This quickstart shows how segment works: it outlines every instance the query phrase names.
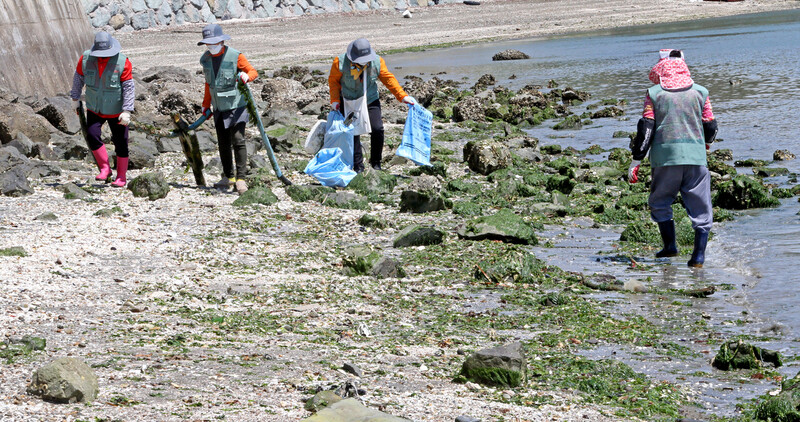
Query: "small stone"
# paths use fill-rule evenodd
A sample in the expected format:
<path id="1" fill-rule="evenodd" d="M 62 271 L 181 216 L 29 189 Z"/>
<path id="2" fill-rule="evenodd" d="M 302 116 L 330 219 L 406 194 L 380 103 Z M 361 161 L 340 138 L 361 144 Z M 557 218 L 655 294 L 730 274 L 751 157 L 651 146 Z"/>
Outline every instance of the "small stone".
<path id="1" fill-rule="evenodd" d="M 54 213 L 50 212 L 46 212 L 41 214 L 40 214 L 33 219 L 36 221 L 56 221 L 59 219 L 58 218 Z"/>
<path id="2" fill-rule="evenodd" d="M 509 49 L 495 54 L 492 58 L 493 61 L 515 60 L 519 60 L 530 59 L 530 56 L 520 51 L 516 50 Z"/>
<path id="3" fill-rule="evenodd" d="M 458 416 L 455 420 L 455 422 L 481 422 L 481 420 L 470 416 L 466 416 L 462 415 L 463 416 Z"/>
<path id="4" fill-rule="evenodd" d="M 354 364 L 350 363 L 344 363 L 342 369 L 346 372 L 356 376 L 360 378 L 363 374 L 360 368 Z"/>
<path id="5" fill-rule="evenodd" d="M 146 197 L 152 201 L 166 197 L 170 190 L 170 186 L 166 181 L 163 175 L 159 172 L 153 173 L 144 173 L 128 183 L 128 189 L 132 191 L 135 197 Z"/>

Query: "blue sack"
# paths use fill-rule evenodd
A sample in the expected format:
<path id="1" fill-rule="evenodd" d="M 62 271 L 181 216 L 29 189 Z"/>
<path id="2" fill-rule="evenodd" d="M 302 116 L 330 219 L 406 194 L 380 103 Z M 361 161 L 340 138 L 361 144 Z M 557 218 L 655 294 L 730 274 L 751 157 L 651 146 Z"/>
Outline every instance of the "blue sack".
<path id="1" fill-rule="evenodd" d="M 323 185 L 329 187 L 339 186 L 344 188 L 356 176 L 356 172 L 342 160 L 342 150 L 338 148 L 323 148 L 310 160 L 305 169 L 304 172 L 314 177 Z"/>
<path id="2" fill-rule="evenodd" d="M 344 116 L 339 112 L 334 110 L 329 113 L 322 147 L 323 149 L 332 148 L 338 148 L 342 150 L 341 160 L 352 169 L 354 162 L 353 154 L 354 150 L 353 143 L 354 137 L 353 133 L 354 131 L 353 125 L 344 125 Z"/>
<path id="3" fill-rule="evenodd" d="M 430 166 L 431 139 L 432 125 L 432 113 L 420 105 L 414 104 L 409 106 L 409 110 L 404 129 L 402 141 L 395 154 L 406 158 L 418 165 Z"/>

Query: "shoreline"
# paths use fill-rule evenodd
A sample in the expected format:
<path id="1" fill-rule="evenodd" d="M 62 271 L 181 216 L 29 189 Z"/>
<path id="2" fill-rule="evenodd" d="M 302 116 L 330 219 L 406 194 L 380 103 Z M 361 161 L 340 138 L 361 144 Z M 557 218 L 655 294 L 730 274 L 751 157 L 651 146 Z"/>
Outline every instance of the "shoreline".
<path id="1" fill-rule="evenodd" d="M 800 8 L 799 2 L 784 0 L 750 0 L 746 2 L 720 2 L 673 0 L 654 2 L 643 0 L 614 0 L 603 2 L 584 0 L 565 2 L 550 1 L 538 2 L 519 0 L 484 1 L 481 6 L 450 4 L 417 9 L 411 19 L 404 19 L 395 10 L 328 14 L 259 20 L 224 21 L 219 23 L 233 39 L 228 43 L 243 52 L 257 69 L 275 70 L 285 65 L 323 63 L 342 52 L 353 38 L 364 37 L 369 38 L 375 49 L 396 52 L 400 50 L 453 43 L 481 43 L 564 35 L 581 32 L 740 15 Z M 136 68 L 144 70 L 160 65 L 199 68 L 197 61 L 204 50 L 196 45 L 202 25 L 193 24 L 177 27 L 143 31 L 116 35 Z"/>

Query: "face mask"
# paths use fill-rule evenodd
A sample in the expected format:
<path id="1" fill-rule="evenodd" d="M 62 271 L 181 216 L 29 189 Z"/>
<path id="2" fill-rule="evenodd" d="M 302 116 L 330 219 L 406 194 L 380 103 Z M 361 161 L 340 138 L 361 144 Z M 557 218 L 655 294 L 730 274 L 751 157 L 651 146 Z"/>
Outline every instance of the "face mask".
<path id="1" fill-rule="evenodd" d="M 207 46 L 208 50 L 212 55 L 216 55 L 219 54 L 222 49 L 223 45 L 220 43 L 218 44 L 208 44 Z"/>

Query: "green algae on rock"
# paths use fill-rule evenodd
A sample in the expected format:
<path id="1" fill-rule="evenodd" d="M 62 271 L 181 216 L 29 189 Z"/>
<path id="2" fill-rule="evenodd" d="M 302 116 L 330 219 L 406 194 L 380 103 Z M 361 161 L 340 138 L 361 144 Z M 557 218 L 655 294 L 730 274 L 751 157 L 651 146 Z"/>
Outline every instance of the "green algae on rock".
<path id="1" fill-rule="evenodd" d="M 535 234 L 533 225 L 529 223 L 509 209 L 504 208 L 492 215 L 480 217 L 476 219 L 469 221 L 458 227 L 457 232 L 459 237 L 470 240 L 482 240 L 486 239 L 495 240 L 499 240 L 508 243 L 513 243 L 534 245 L 538 244 L 538 240 Z"/>
<path id="2" fill-rule="evenodd" d="M 755 208 L 774 207 L 780 204 L 779 200 L 771 195 L 761 181 L 749 176 L 741 175 L 737 175 L 730 180 L 719 184 L 716 193 L 713 197 L 713 205 L 729 209 L 746 209 Z"/>
<path id="3" fill-rule="evenodd" d="M 527 362 L 521 344 L 517 343 L 481 350 L 469 356 L 463 364 L 459 375 L 467 380 L 485 385 L 503 387 L 518 387 L 527 381 Z"/>
<path id="4" fill-rule="evenodd" d="M 765 363 L 769 363 L 776 367 L 782 366 L 782 355 L 778 352 L 764 349 L 739 341 L 730 341 L 722 344 L 718 353 L 714 358 L 712 362 L 712 366 L 723 371 L 738 369 L 757 369 L 762 367 Z"/>
<path id="5" fill-rule="evenodd" d="M 170 190 L 170 186 L 166 181 L 163 175 L 159 172 L 152 172 L 150 173 L 145 173 L 137 177 L 128 183 L 128 189 L 132 191 L 134 197 L 146 197 L 152 201 L 166 197 Z"/>
<path id="6" fill-rule="evenodd" d="M 270 189 L 263 187 L 255 187 L 250 189 L 249 189 L 236 199 L 232 204 L 233 206 L 240 207 L 259 204 L 268 206 L 277 203 L 279 200 L 275 194 Z"/>

